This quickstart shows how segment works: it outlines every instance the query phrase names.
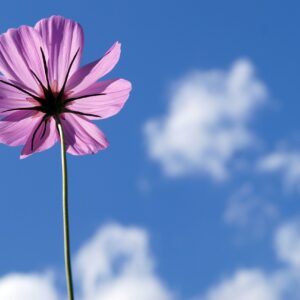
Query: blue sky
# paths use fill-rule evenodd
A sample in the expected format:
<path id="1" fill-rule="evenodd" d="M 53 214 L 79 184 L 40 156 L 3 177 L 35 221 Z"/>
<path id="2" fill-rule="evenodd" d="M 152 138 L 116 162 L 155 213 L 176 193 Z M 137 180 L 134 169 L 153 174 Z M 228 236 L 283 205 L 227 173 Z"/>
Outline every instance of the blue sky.
<path id="1" fill-rule="evenodd" d="M 2 4 L 0 32 L 23 24 L 34 25 L 39 19 L 57 14 L 76 20 L 82 25 L 85 33 L 83 64 L 100 57 L 117 40 L 123 44 L 120 63 L 106 78 L 122 77 L 132 81 L 133 91 L 125 107 L 117 116 L 97 123 L 109 138 L 110 148 L 96 155 L 81 157 L 68 156 L 69 169 L 71 234 L 74 261 L 77 274 L 76 288 L 81 300 L 176 300 L 244 300 L 251 293 L 251 300 L 294 300 L 299 292 L 300 238 L 299 192 L 300 188 L 299 82 L 300 78 L 299 5 L 296 1 L 196 1 L 176 2 L 170 1 L 119 1 L 18 1 L 9 1 Z M 58 146 L 23 160 L 19 160 L 20 149 L 0 145 L 1 179 L 0 229 L 1 243 L 0 278 L 0 300 L 35 299 L 42 291 L 46 300 L 55 300 L 64 292 L 60 154 Z"/>

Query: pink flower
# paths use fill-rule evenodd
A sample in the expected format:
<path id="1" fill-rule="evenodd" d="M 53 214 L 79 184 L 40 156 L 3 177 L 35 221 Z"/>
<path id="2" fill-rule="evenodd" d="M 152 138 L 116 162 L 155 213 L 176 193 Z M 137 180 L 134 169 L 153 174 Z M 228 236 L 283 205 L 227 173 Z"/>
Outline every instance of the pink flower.
<path id="1" fill-rule="evenodd" d="M 58 120 L 64 129 L 67 152 L 74 155 L 93 154 L 107 147 L 108 143 L 103 133 L 90 121 L 107 118 L 119 112 L 128 98 L 131 88 L 130 82 L 123 79 L 106 80 L 98 82 L 97 80 L 111 71 L 118 61 L 120 56 L 120 43 L 116 42 L 104 55 L 101 59 L 88 64 L 83 67 L 79 67 L 83 49 L 83 32 L 81 26 L 77 23 L 59 16 L 53 16 L 47 19 L 42 19 L 33 27 L 25 26 L 15 29 L 10 29 L 0 36 L 0 72 L 4 75 L 0 77 L 0 114 L 3 118 L 0 122 L 0 142 L 12 146 L 24 145 L 21 156 L 23 158 L 51 147 L 60 139 L 56 126 Z"/>

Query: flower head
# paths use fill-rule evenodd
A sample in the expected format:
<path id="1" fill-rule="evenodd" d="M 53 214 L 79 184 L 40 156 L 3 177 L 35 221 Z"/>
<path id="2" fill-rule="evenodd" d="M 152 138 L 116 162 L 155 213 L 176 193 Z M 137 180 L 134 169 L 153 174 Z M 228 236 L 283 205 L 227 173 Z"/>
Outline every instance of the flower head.
<path id="1" fill-rule="evenodd" d="M 113 69 L 120 57 L 120 43 L 116 42 L 100 59 L 81 67 L 79 66 L 82 54 L 84 41 L 82 28 L 79 24 L 71 20 L 58 16 L 53 16 L 47 19 L 42 19 L 34 27 L 22 26 L 16 29 L 10 29 L 0 36 L 0 96 L 0 142 L 12 146 L 24 145 L 21 156 L 23 158 L 51 147 L 59 140 L 56 123 L 60 122 L 64 130 L 67 152 L 76 155 L 92 154 L 107 147 L 108 143 L 104 135 L 91 121 L 109 117 L 117 113 L 122 108 L 128 97 L 132 87 L 129 81 L 120 79 L 97 81 Z"/>

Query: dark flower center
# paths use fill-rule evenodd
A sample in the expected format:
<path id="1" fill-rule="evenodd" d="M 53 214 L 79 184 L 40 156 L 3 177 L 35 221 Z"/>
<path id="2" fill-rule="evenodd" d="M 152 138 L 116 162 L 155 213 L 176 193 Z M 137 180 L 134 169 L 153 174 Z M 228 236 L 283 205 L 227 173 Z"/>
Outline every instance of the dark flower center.
<path id="1" fill-rule="evenodd" d="M 58 94 L 59 95 L 54 95 L 51 91 L 47 91 L 44 101 L 41 103 L 40 110 L 42 112 L 49 116 L 59 116 L 64 110 L 64 104 L 63 97 L 62 97 Z"/>
<path id="2" fill-rule="evenodd" d="M 60 91 L 56 92 L 52 91 L 50 84 L 48 68 L 46 60 L 45 55 L 42 48 L 40 48 L 42 56 L 45 75 L 47 83 L 47 88 L 44 85 L 35 73 L 31 70 L 32 75 L 34 76 L 39 83 L 42 89 L 43 89 L 44 97 L 40 97 L 39 101 L 40 105 L 38 110 L 46 114 L 46 116 L 53 117 L 58 120 L 60 114 L 68 111 L 65 108 L 66 104 L 64 98 L 65 88 L 71 69 L 76 58 L 79 52 L 79 48 L 76 52 L 72 59 L 67 71 L 63 84 Z"/>

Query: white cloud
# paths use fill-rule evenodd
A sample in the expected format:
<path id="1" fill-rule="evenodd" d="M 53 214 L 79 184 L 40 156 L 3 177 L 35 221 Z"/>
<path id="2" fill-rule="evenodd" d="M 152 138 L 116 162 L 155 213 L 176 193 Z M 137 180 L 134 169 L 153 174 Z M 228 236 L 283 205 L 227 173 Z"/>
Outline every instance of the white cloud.
<path id="1" fill-rule="evenodd" d="M 87 243 L 78 253 L 76 261 L 76 267 L 82 287 L 83 300 L 131 300 L 135 299 L 142 300 L 167 300 L 174 299 L 171 294 L 154 272 L 153 260 L 149 253 L 148 237 L 145 231 L 141 229 L 132 227 L 125 228 L 116 224 L 106 226 L 99 231 L 92 240 Z"/>
<path id="2" fill-rule="evenodd" d="M 255 137 L 248 127 L 249 120 L 258 107 L 266 101 L 267 93 L 265 86 L 255 75 L 253 65 L 248 60 L 242 59 L 236 61 L 228 72 L 220 70 L 202 71 L 193 72 L 177 82 L 173 86 L 168 113 L 163 117 L 150 120 L 145 124 L 145 133 L 150 157 L 160 162 L 166 175 L 175 176 L 198 172 L 205 173 L 219 180 L 226 178 L 229 172 L 228 167 L 237 152 L 250 146 L 254 143 Z"/>
<path id="3" fill-rule="evenodd" d="M 207 300 L 231 300 L 235 299 L 242 300 L 279 300 L 279 293 L 278 289 L 281 288 L 277 285 L 274 285 L 273 279 L 268 277 L 260 270 L 239 270 L 230 278 L 225 280 L 215 287 L 211 288 L 204 299 Z"/>
<path id="4" fill-rule="evenodd" d="M 275 239 L 278 255 L 282 261 L 284 261 L 292 265 L 292 266 L 300 268 L 300 220 L 296 220 L 283 225 L 282 225 L 277 232 Z"/>
<path id="5" fill-rule="evenodd" d="M 10 274 L 1 278 L 0 279 L 0 300 L 41 300 L 41 295 L 43 300 L 56 300 L 61 299 L 58 294 L 55 287 L 52 276 L 45 274 L 36 273 L 32 274 Z"/>
<path id="6" fill-rule="evenodd" d="M 204 295 L 197 298 L 194 300 L 229 300 L 233 299 L 244 300 L 298 300 L 300 292 L 300 220 L 296 220 L 287 223 L 280 226 L 275 233 L 274 241 L 275 249 L 278 259 L 283 262 L 288 264 L 280 268 L 268 272 L 260 268 L 252 269 L 239 269 L 231 276 L 227 277 L 217 284 L 211 287 Z"/>
<path id="7" fill-rule="evenodd" d="M 261 269 L 239 269 L 231 277 L 227 278 L 210 288 L 206 294 L 194 299 L 197 300 L 229 300 L 233 299 L 244 300 L 298 300 L 300 291 L 299 285 L 300 283 L 300 275 L 293 269 L 283 269 L 272 272 L 267 272 Z"/>
<path id="8" fill-rule="evenodd" d="M 277 172 L 282 174 L 284 181 L 286 187 L 290 189 L 294 188 L 299 189 L 300 187 L 300 151 L 295 151 L 279 150 L 272 153 L 260 159 L 257 164 L 258 171 L 272 173 Z"/>
<path id="9" fill-rule="evenodd" d="M 262 237 L 264 234 L 267 228 L 278 215 L 278 211 L 275 205 L 269 201 L 263 199 L 256 194 L 254 188 L 249 184 L 245 184 L 232 195 L 229 200 L 226 208 L 224 214 L 224 219 L 227 224 L 231 225 L 236 226 L 241 229 L 246 229 L 251 232 L 257 237 Z"/>
<path id="10" fill-rule="evenodd" d="M 125 227 L 115 224 L 109 224 L 99 230 L 94 237 L 81 248 L 75 258 L 75 267 L 76 279 L 75 283 L 76 289 L 80 291 L 76 298 L 80 300 L 175 300 L 175 295 L 171 293 L 163 282 L 155 272 L 154 261 L 149 252 L 148 237 L 147 232 L 143 229 L 132 227 Z M 47 273 L 21 274 L 14 273 L 0 278 L 0 300 L 53 300 L 66 299 L 60 295 L 58 287 L 54 284 L 53 277 Z"/>
<path id="11" fill-rule="evenodd" d="M 145 230 L 135 227 L 126 227 L 115 224 L 110 224 L 99 230 L 94 237 L 81 248 L 75 258 L 75 267 L 77 275 L 76 288 L 80 290 L 80 294 L 75 299 L 84 300 L 177 300 L 176 294 L 168 289 L 161 278 L 155 273 L 154 262 L 149 249 L 149 239 Z M 274 243 L 277 256 L 285 265 L 274 270 L 268 272 L 261 268 L 249 269 L 242 268 L 237 270 L 230 276 L 226 276 L 218 283 L 213 285 L 202 295 L 198 296 L 193 300 L 230 300 L 234 299 L 243 300 L 298 300 L 300 291 L 300 220 L 295 220 L 279 227 L 275 234 Z M 0 278 L 0 300 L 52 300 L 65 299 L 59 291 L 58 287 L 54 283 L 54 276 L 46 272 L 44 273 L 20 274 L 10 274 Z"/>

